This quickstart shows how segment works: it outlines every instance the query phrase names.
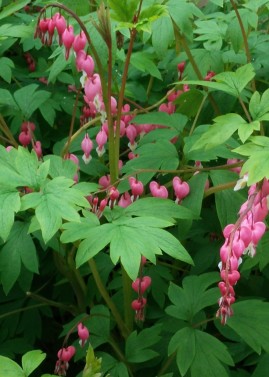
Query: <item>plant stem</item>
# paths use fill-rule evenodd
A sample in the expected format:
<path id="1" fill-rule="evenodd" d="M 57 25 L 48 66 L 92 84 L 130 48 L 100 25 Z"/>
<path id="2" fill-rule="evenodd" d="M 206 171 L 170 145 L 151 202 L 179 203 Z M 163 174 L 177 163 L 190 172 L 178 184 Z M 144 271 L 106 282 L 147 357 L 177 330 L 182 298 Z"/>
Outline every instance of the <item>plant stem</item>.
<path id="1" fill-rule="evenodd" d="M 95 282 L 100 293 L 107 305 L 111 311 L 117 324 L 120 331 L 125 340 L 128 336 L 130 332 L 123 320 L 114 303 L 110 297 L 102 281 L 100 276 L 95 262 L 93 258 L 88 261 L 88 263 L 91 269 Z"/>
<path id="2" fill-rule="evenodd" d="M 77 247 L 73 246 L 71 251 L 68 253 L 67 260 L 68 265 L 70 269 L 73 273 L 79 286 L 80 286 L 80 290 L 82 293 L 83 306 L 85 303 L 85 298 L 87 294 L 87 287 L 81 275 L 79 270 L 76 267 L 74 260 L 74 255 Z"/>
<path id="3" fill-rule="evenodd" d="M 236 3 L 235 4 L 234 0 L 230 0 L 231 3 L 234 10 L 239 23 L 240 28 L 243 39 L 247 60 L 248 63 L 251 63 L 251 56 L 249 46 L 245 29 L 243 24 L 242 19 L 239 12 Z M 256 89 L 256 86 L 254 78 L 251 82 L 253 91 L 257 90 Z"/>
<path id="4" fill-rule="evenodd" d="M 133 311 L 131 306 L 132 298 L 132 281 L 126 272 L 123 266 L 121 266 L 122 276 L 123 291 L 124 301 L 124 316 L 126 325 L 131 332 L 133 328 Z"/>
<path id="5" fill-rule="evenodd" d="M 56 307 L 65 311 L 69 312 L 73 315 L 77 315 L 78 314 L 76 308 L 72 305 L 68 305 L 51 300 L 29 291 L 25 294 L 29 297 L 38 301 L 42 302 L 44 306 L 46 305 Z"/>
<path id="6" fill-rule="evenodd" d="M 118 165 L 120 149 L 120 124 L 122 113 L 122 111 L 124 96 L 125 89 L 130 61 L 136 34 L 136 29 L 132 29 L 130 32 L 130 41 L 128 49 L 124 66 L 120 91 L 118 99 L 118 109 L 116 121 L 115 145 L 115 164 L 117 164 L 117 177 L 115 178 L 118 178 Z"/>
<path id="7" fill-rule="evenodd" d="M 239 97 L 239 101 L 243 109 L 249 123 L 253 122 L 252 121 L 251 117 L 242 99 L 240 98 L 242 97 Z"/>
<path id="8" fill-rule="evenodd" d="M 78 309 L 80 313 L 84 313 L 86 308 L 85 297 L 85 288 L 81 286 L 81 281 L 82 280 L 78 279 L 77 272 L 75 272 L 76 269 L 74 263 L 72 250 L 71 252 L 67 252 L 67 254 L 66 259 L 56 252 L 53 253 L 54 259 L 55 264 L 58 269 L 68 280 L 73 290 L 77 300 L 78 308 Z"/>
<path id="9" fill-rule="evenodd" d="M 112 43 L 110 39 L 110 43 L 108 45 L 108 78 L 107 101 L 107 117 L 109 136 L 108 135 L 109 149 L 109 160 L 110 178 L 112 185 L 117 180 L 118 176 L 118 163 L 115 148 L 114 124 L 111 112 L 111 106 L 112 84 Z"/>
<path id="10" fill-rule="evenodd" d="M 124 355 L 119 347 L 117 342 L 114 340 L 112 336 L 111 335 L 108 341 L 108 342 L 111 346 L 118 357 L 119 360 L 125 364 L 128 370 L 131 377 L 133 377 L 133 374 L 131 369 Z"/>
<path id="11" fill-rule="evenodd" d="M 194 120 L 192 126 L 190 130 L 189 135 L 190 136 L 192 135 L 196 126 L 198 119 L 203 107 L 205 102 L 207 98 L 207 94 L 206 96 L 204 96 L 202 101 L 200 105 Z"/>
<path id="12" fill-rule="evenodd" d="M 125 88 L 127 80 L 129 66 L 134 43 L 137 32 L 136 28 L 132 28 L 130 31 L 130 40 L 127 53 L 126 56 L 123 73 L 122 78 L 121 86 L 118 99 L 118 109 L 116 121 L 115 147 L 115 164 L 117 164 L 117 171 L 118 173 L 118 165 L 120 150 L 120 122 L 122 114 L 122 109 L 123 105 Z M 140 0 L 139 6 L 137 11 L 133 19 L 133 23 L 137 23 L 139 18 L 142 6 L 143 0 Z M 117 173 L 117 178 L 118 178 L 118 174 Z"/>
<path id="13" fill-rule="evenodd" d="M 42 307 L 49 306 L 49 304 L 47 303 L 40 303 L 42 304 L 37 304 L 22 308 L 13 310 L 8 312 L 1 315 L 0 316 L 0 320 L 1 320 L 12 315 L 18 314 L 22 312 L 24 312 L 30 310 L 36 309 Z"/>
<path id="14" fill-rule="evenodd" d="M 159 377 L 163 375 L 166 370 L 167 370 L 174 360 L 175 356 L 176 356 L 176 352 L 175 352 L 171 354 L 166 361 L 157 375 L 157 377 Z"/>
<path id="15" fill-rule="evenodd" d="M 204 79 L 198 66 L 195 61 L 184 35 L 181 34 L 179 29 L 177 25 L 176 25 L 173 20 L 174 29 L 176 37 L 179 39 L 183 47 L 192 66 L 199 80 L 204 80 Z M 221 113 L 216 102 L 211 93 L 210 94 L 209 92 L 208 97 L 215 112 L 218 116 Z M 209 91 L 208 90 L 207 87 L 205 90 Z"/>
<path id="16" fill-rule="evenodd" d="M 234 188 L 235 184 L 236 186 L 237 181 L 233 181 L 231 182 L 230 182 L 223 184 L 212 187 L 206 190 L 205 189 L 204 198 L 205 198 L 211 195 L 221 191 L 229 189 Z"/>
<path id="17" fill-rule="evenodd" d="M 6 123 L 2 115 L 0 113 L 0 128 L 4 134 L 5 134 L 9 141 L 13 146 L 17 148 L 18 147 L 18 143 L 17 143 L 9 129 L 8 125 Z"/>
<path id="18" fill-rule="evenodd" d="M 83 132 L 91 126 L 93 126 L 93 125 L 101 120 L 101 117 L 97 117 L 86 123 L 81 127 L 72 135 L 70 139 L 68 139 L 63 148 L 61 152 L 61 156 L 64 157 L 67 152 L 70 146 L 75 139 Z"/>
<path id="19" fill-rule="evenodd" d="M 152 77 L 151 75 L 150 78 L 147 89 L 146 94 L 147 94 L 147 98 L 149 101 L 149 96 L 153 85 L 154 79 L 153 75 Z"/>
<path id="20" fill-rule="evenodd" d="M 70 147 L 72 135 L 73 133 L 75 120 L 79 97 L 81 92 L 81 86 L 77 92 L 72 115 L 70 127 L 68 139 L 66 145 L 66 151 L 68 152 Z"/>

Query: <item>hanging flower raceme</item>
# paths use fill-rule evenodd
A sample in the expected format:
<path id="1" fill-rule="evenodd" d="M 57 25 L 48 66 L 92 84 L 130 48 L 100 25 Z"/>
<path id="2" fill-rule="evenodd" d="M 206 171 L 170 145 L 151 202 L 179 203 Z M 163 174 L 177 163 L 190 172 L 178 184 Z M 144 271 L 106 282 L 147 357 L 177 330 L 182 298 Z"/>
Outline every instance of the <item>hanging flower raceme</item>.
<path id="1" fill-rule="evenodd" d="M 267 197 L 269 193 L 268 186 L 268 181 L 264 180 L 263 184 L 260 190 L 256 185 L 250 186 L 248 199 L 241 207 L 239 213 L 239 218 L 235 224 L 229 224 L 224 228 L 223 233 L 225 241 L 220 250 L 220 254 L 221 262 L 219 263 L 220 275 L 222 280 L 219 285 L 221 296 L 219 300 L 219 308 L 216 315 L 221 318 L 222 324 L 226 324 L 227 318 L 234 314 L 231 306 L 235 301 L 235 294 L 234 287 L 240 278 L 239 267 L 242 262 L 242 258 L 243 254 L 247 254 L 253 257 L 256 253 L 256 248 L 259 241 L 265 232 L 267 226 L 262 222 L 268 213 Z"/>

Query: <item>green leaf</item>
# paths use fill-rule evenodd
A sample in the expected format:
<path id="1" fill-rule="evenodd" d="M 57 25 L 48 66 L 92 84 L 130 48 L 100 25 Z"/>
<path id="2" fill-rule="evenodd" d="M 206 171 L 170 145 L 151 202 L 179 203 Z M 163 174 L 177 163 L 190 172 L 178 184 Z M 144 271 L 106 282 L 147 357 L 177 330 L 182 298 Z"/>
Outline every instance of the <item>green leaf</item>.
<path id="1" fill-rule="evenodd" d="M 3 184 L 0 188 L 0 236 L 5 242 L 9 235 L 14 222 L 14 213 L 18 212 L 20 208 L 20 195 L 18 190 L 6 187 Z"/>
<path id="2" fill-rule="evenodd" d="M 265 178 L 269 179 L 269 165 L 268 167 L 269 151 L 267 150 L 263 150 L 265 151 L 260 151 L 253 153 L 245 163 L 242 168 L 240 175 L 242 176 L 247 173 L 248 173 L 248 183 L 247 181 L 248 186 L 260 181 L 264 178 Z"/>
<path id="3" fill-rule="evenodd" d="M 207 333 L 195 329 L 195 356 L 192 363 L 191 368 L 191 376 L 194 377 L 228 377 L 228 373 L 222 364 L 225 364 L 233 366 L 234 364 L 232 359 L 225 345 L 215 337 Z"/>
<path id="4" fill-rule="evenodd" d="M 156 78 L 162 80 L 162 77 L 160 72 L 155 63 L 153 62 L 152 55 L 148 53 L 144 52 L 133 52 L 131 56 L 131 60 L 130 62 L 134 67 L 143 72 L 147 73 Z"/>
<path id="5" fill-rule="evenodd" d="M 89 204 L 82 192 L 72 187 L 75 184 L 73 180 L 63 177 L 57 177 L 52 180 L 47 182 L 44 187 L 41 193 L 31 193 L 23 197 L 21 202 L 23 211 L 29 208 L 35 208 L 36 217 L 40 225 L 44 242 L 47 243 L 62 225 L 62 219 L 80 222 L 80 217 L 77 211 L 77 206 L 88 208 Z M 33 197 L 33 202 L 30 201 Z"/>
<path id="6" fill-rule="evenodd" d="M 19 89 L 14 93 L 14 97 L 21 111 L 26 119 L 29 119 L 34 112 L 36 110 L 37 110 L 42 103 L 46 102 L 51 95 L 51 93 L 47 91 L 41 90 L 37 91 L 38 85 L 36 84 L 31 84 L 29 85 L 22 87 L 24 88 Z"/>
<path id="7" fill-rule="evenodd" d="M 29 224 L 20 222 L 15 222 L 8 239 L 2 248 L 0 252 L 0 264 L 1 278 L 4 290 L 7 295 L 17 280 L 19 276 L 21 268 L 21 261 L 26 268 L 32 272 L 38 272 L 38 264 L 35 245 L 31 237 L 28 233 Z"/>
<path id="8" fill-rule="evenodd" d="M 0 60 L 1 71 L 0 72 L 0 77 L 2 77 L 5 81 L 9 83 L 11 82 L 12 70 L 11 68 L 14 68 L 14 64 L 12 60 L 8 58 L 4 57 L 1 57 Z"/>
<path id="9" fill-rule="evenodd" d="M 125 352 L 127 361 L 131 363 L 138 363 L 147 361 L 152 359 L 160 355 L 155 351 L 148 348 L 158 343 L 161 339 L 160 334 L 162 327 L 162 325 L 156 325 L 149 328 L 145 329 L 138 333 L 135 331 L 132 332 L 127 339 L 126 343 Z"/>
<path id="10" fill-rule="evenodd" d="M 75 12 L 78 16 L 82 16 L 87 15 L 90 13 L 90 3 L 79 0 L 64 0 L 64 5 Z"/>
<path id="11" fill-rule="evenodd" d="M 192 41 L 193 35 L 193 22 L 194 16 L 203 17 L 201 10 L 194 4 L 186 1 L 187 0 L 169 0 L 167 4 L 168 9 L 171 17 L 175 23 L 178 27 L 181 33 L 185 35 L 189 41 Z"/>
<path id="12" fill-rule="evenodd" d="M 239 156 L 237 155 L 235 156 L 234 152 L 231 151 L 231 149 L 237 147 L 238 143 L 232 138 L 228 139 L 225 144 L 219 145 L 209 149 L 197 149 L 193 150 L 193 146 L 198 143 L 198 139 L 199 140 L 203 137 L 204 133 L 209 132 L 211 125 L 202 125 L 197 127 L 192 135 L 184 138 L 184 154 L 187 160 L 200 161 L 209 161 L 217 159 L 217 157 L 221 157 L 226 159 L 229 158 L 234 158 Z"/>
<path id="13" fill-rule="evenodd" d="M 2 356 L 0 356 L 0 363 L 1 367 L 0 372 L 0 377 L 25 377 L 25 374 L 20 366 L 12 360 L 6 357 Z"/>
<path id="14" fill-rule="evenodd" d="M 106 306 L 100 305 L 95 305 L 91 310 L 91 314 L 92 314 L 86 324 L 89 329 L 91 336 L 91 344 L 93 340 L 94 342 L 93 346 L 95 349 L 95 347 L 105 343 L 109 340 L 110 334 L 110 314 L 109 310 Z M 102 318 L 102 320 L 99 319 Z"/>
<path id="15" fill-rule="evenodd" d="M 234 149 L 233 152 L 235 152 L 244 156 L 251 156 L 253 153 L 258 152 L 262 152 L 269 148 L 269 138 L 264 136 L 255 136 L 248 139 L 252 142 L 246 143 L 246 144 Z"/>
<path id="16" fill-rule="evenodd" d="M 14 189 L 14 188 L 22 186 L 27 186 L 27 179 L 23 176 L 16 170 L 16 159 L 18 152 L 18 150 L 14 148 L 11 151 L 7 152 L 5 148 L 2 146 L 0 146 L 0 162 L 1 160 L 0 169 L 0 183 L 5 187 L 9 187 Z"/>
<path id="17" fill-rule="evenodd" d="M 156 243 L 156 247 L 157 246 L 173 258 L 177 259 L 189 264 L 193 264 L 192 258 L 190 256 L 187 251 L 183 246 L 178 239 L 173 236 L 172 234 L 165 230 L 156 228 L 144 228 L 153 242 L 153 239 Z M 144 255 L 146 256 L 145 252 Z"/>
<path id="18" fill-rule="evenodd" d="M 58 75 L 66 68 L 68 64 L 68 60 L 65 59 L 61 51 L 60 55 L 57 57 L 51 66 L 49 70 L 49 74 L 48 81 L 50 83 L 52 82 L 53 84 L 56 80 Z"/>
<path id="19" fill-rule="evenodd" d="M 173 221 L 173 219 L 193 219 L 194 217 L 193 213 L 188 209 L 182 206 L 177 205 L 176 203 L 169 199 L 155 198 L 143 198 L 136 201 L 129 206 L 124 210 L 125 215 L 130 216 L 152 216 L 158 218 L 165 219 L 169 221 Z"/>
<path id="20" fill-rule="evenodd" d="M 266 375 L 269 368 L 269 355 L 267 354 L 263 354 L 260 358 L 258 362 L 257 366 L 255 369 L 255 370 L 251 376 L 252 377 L 262 377 Z"/>
<path id="21" fill-rule="evenodd" d="M 208 176 L 208 174 L 199 172 L 199 173 L 192 176 L 188 181 L 189 187 L 190 185 L 190 191 L 189 195 L 185 198 L 183 202 L 183 206 L 191 210 L 196 216 L 200 216 L 202 205 L 205 187 Z"/>
<path id="22" fill-rule="evenodd" d="M 0 26 L 0 33 L 1 37 L 6 37 L 25 38 L 29 38 L 33 36 L 34 30 L 33 28 L 33 24 L 28 25 L 22 24 L 17 24 L 17 25 L 5 23 L 4 25 Z M 0 15 L 0 20 L 1 18 L 1 13 Z"/>
<path id="23" fill-rule="evenodd" d="M 64 176 L 64 177 L 72 179 L 76 173 L 77 169 L 77 165 L 72 161 L 67 159 L 64 159 L 59 156 L 53 155 L 47 155 L 44 157 L 44 161 L 50 160 L 49 173 L 49 175 L 53 178 Z"/>
<path id="24" fill-rule="evenodd" d="M 117 21 L 122 22 L 132 22 L 137 8 L 139 4 L 139 0 L 120 0 L 122 1 L 114 0 L 108 0 L 108 4 L 111 10 L 112 10 L 111 17 Z"/>
<path id="25" fill-rule="evenodd" d="M 48 123 L 51 126 L 53 126 L 55 120 L 56 114 L 56 112 L 53 106 L 54 102 L 49 98 L 48 100 L 39 106 L 39 109 L 43 117 Z"/>
<path id="26" fill-rule="evenodd" d="M 111 242 L 113 235 L 115 231 L 115 228 L 113 224 L 104 224 L 97 227 L 89 228 L 87 232 L 87 238 L 81 242 L 77 251 L 76 258 L 76 266 L 79 267 L 93 257 Z"/>
<path id="27" fill-rule="evenodd" d="M 14 111 L 18 110 L 18 107 L 12 95 L 9 90 L 5 89 L 0 89 L 0 106 L 1 106 L 5 105 L 11 107 Z"/>
<path id="28" fill-rule="evenodd" d="M 210 0 L 210 2 L 218 6 L 224 7 L 223 6 L 223 0 Z"/>
<path id="29" fill-rule="evenodd" d="M 5 18 L 20 10 L 29 3 L 29 0 L 17 0 L 15 3 L 13 2 L 3 8 L 0 13 L 0 20 Z M 0 34 L 1 36 L 1 32 Z"/>
<path id="30" fill-rule="evenodd" d="M 151 113 L 137 115 L 132 119 L 132 123 L 137 124 L 150 124 L 161 125 L 177 129 L 177 130 L 183 128 L 187 122 L 187 118 L 186 117 L 181 115 L 182 114 L 172 114 L 170 115 L 164 112 L 149 112 Z"/>
<path id="31" fill-rule="evenodd" d="M 169 356 L 177 350 L 177 359 L 176 357 L 178 367 L 182 377 L 184 377 L 191 365 L 195 356 L 195 331 L 191 328 L 185 327 L 174 334 L 171 339 L 169 344 L 168 351 Z"/>
<path id="32" fill-rule="evenodd" d="M 29 153 L 29 151 L 23 147 L 19 147 L 18 150 L 15 162 L 17 171 L 24 177 L 27 183 L 27 186 L 36 190 L 39 189 L 40 185 L 39 179 L 40 177 L 37 173 L 40 164 L 39 163 L 37 156 L 35 152 Z M 46 177 L 45 175 L 44 180 Z"/>
<path id="33" fill-rule="evenodd" d="M 112 236 L 110 247 L 110 256 L 112 261 L 115 265 L 120 260 L 125 270 L 132 280 L 136 280 L 139 271 L 142 253 L 142 251 L 147 258 L 149 254 L 145 254 L 142 244 L 145 242 L 145 235 L 143 238 L 143 231 L 140 231 L 140 229 L 128 227 L 123 225 L 121 226 L 117 226 Z M 153 254 L 155 258 L 156 249 L 154 249 Z M 151 240 L 149 240 L 149 247 L 151 247 Z M 152 256 L 150 256 L 150 260 L 152 260 Z M 147 250 L 148 252 L 152 250 Z"/>
<path id="34" fill-rule="evenodd" d="M 260 354 L 263 348 L 268 354 L 269 350 L 269 325 L 268 321 L 269 309 L 269 303 L 258 300 L 254 300 L 248 299 L 249 300 L 237 302 L 233 306 L 234 316 L 228 319 L 227 325 L 233 329 L 240 337 L 243 341 L 247 343 L 254 351 Z M 253 319 L 253 313 L 255 313 L 255 322 Z"/>
<path id="35" fill-rule="evenodd" d="M 27 352 L 22 358 L 22 367 L 27 377 L 39 366 L 46 357 L 46 354 L 39 350 L 35 350 L 33 351 Z"/>
<path id="36" fill-rule="evenodd" d="M 195 89 L 191 89 L 187 91 L 182 93 L 174 102 L 178 106 L 177 111 L 178 112 L 185 115 L 189 117 L 194 117 L 198 112 L 200 107 L 204 100 L 204 96 L 200 90 Z"/>
<path id="37" fill-rule="evenodd" d="M 219 291 L 216 287 L 208 289 L 209 286 L 217 282 L 220 276 L 216 273 L 206 273 L 199 276 L 191 276 L 187 277 L 183 280 L 182 287 L 183 288 L 179 287 L 173 283 L 171 283 L 169 288 L 168 293 L 169 298 L 174 305 L 167 307 L 166 312 L 170 315 L 176 318 L 187 321 L 192 323 L 193 319 L 197 313 L 203 309 L 208 306 L 214 305 L 217 301 L 219 295 Z"/>
<path id="38" fill-rule="evenodd" d="M 245 127 L 249 127 L 247 123 L 240 115 L 233 113 L 222 115 L 214 119 L 214 124 L 209 127 L 208 131 L 204 132 L 198 140 L 194 144 L 191 150 L 204 149 L 208 149 L 213 148 L 224 143 L 230 138 L 239 127 L 241 125 Z"/>
<path id="39" fill-rule="evenodd" d="M 161 17 L 154 22 L 152 26 L 152 44 L 158 57 L 163 58 L 167 50 L 169 45 L 173 40 L 174 33 L 173 32 L 173 26 L 170 17 L 164 17 Z"/>
<path id="40" fill-rule="evenodd" d="M 233 361 L 224 344 L 210 334 L 191 328 L 185 327 L 177 332 L 172 338 L 169 345 L 169 355 L 177 350 L 177 365 L 182 376 L 184 376 L 190 368 L 191 373 L 191 377 L 216 377 L 220 376 L 225 377 L 229 377 L 223 364 L 234 365 Z"/>
<path id="41" fill-rule="evenodd" d="M 249 106 L 249 110 L 253 120 L 258 120 L 260 121 L 269 119 L 269 89 L 267 89 L 261 96 L 259 92 L 256 91 L 252 96 L 250 100 Z"/>
<path id="42" fill-rule="evenodd" d="M 222 190 L 215 193 L 216 207 L 219 220 L 222 228 L 223 228 L 228 224 L 234 223 L 237 220 L 240 207 L 245 200 L 245 196 L 243 195 L 241 191 L 234 191 L 232 187 L 231 189 Z M 216 170 L 210 172 L 210 176 L 212 180 L 214 186 L 222 185 L 231 182 L 238 180 L 238 176 L 235 172 L 225 171 L 221 170 L 221 171 Z"/>
<path id="43" fill-rule="evenodd" d="M 203 45 L 206 50 L 220 50 L 222 46 L 222 42 L 225 36 L 225 35 L 227 28 L 227 24 L 218 20 L 216 21 L 212 19 L 210 20 L 199 20 L 194 23 L 198 26 L 197 27 L 194 33 L 199 35 L 194 39 L 197 41 L 204 41 Z"/>
<path id="44" fill-rule="evenodd" d="M 237 69 L 236 72 L 228 72 L 228 71 L 215 75 L 214 78 L 215 81 L 204 81 L 200 80 L 188 81 L 184 81 L 185 84 L 192 85 L 199 85 L 213 89 L 223 91 L 238 98 L 243 90 L 247 85 L 255 76 L 255 72 L 251 63 L 248 64 L 243 66 Z"/>
<path id="45" fill-rule="evenodd" d="M 175 146 L 171 142 L 164 140 L 158 140 L 154 143 L 148 143 L 141 146 L 137 148 L 135 152 L 140 156 L 136 158 L 127 162 L 123 168 L 121 172 L 129 174 L 133 172 L 135 175 L 135 172 L 141 169 L 150 169 L 154 170 L 163 169 L 177 169 L 179 160 L 178 157 L 178 153 Z M 142 180 L 145 185 L 154 176 L 155 172 L 146 172 L 144 173 L 140 173 L 137 175 L 139 180 Z"/>
<path id="46" fill-rule="evenodd" d="M 164 19 L 164 17 L 169 15 L 168 14 L 167 9 L 165 5 L 157 4 L 153 4 L 148 7 L 144 8 L 141 12 L 139 17 L 139 21 L 132 27 L 134 27 L 139 31 L 143 31 L 149 33 L 153 32 L 152 31 L 152 26 L 155 21 L 160 19 Z"/>
<path id="47" fill-rule="evenodd" d="M 246 125 L 244 124 L 240 124 L 238 128 L 238 133 L 240 140 L 244 143 L 245 143 L 247 139 L 251 136 L 254 131 L 260 131 L 260 122 L 258 121 L 254 121 Z"/>
<path id="48" fill-rule="evenodd" d="M 236 69 L 236 72 L 225 72 L 215 75 L 214 78 L 217 82 L 224 83 L 227 85 L 239 96 L 240 94 L 247 85 L 255 76 L 255 72 L 252 64 L 250 63 Z"/>
<path id="49" fill-rule="evenodd" d="M 242 48 L 244 43 L 244 40 L 242 34 L 240 25 L 238 21 L 237 17 L 233 17 L 233 19 L 229 22 L 229 26 L 227 30 L 227 36 L 231 41 L 234 50 L 237 54 Z M 248 20 L 245 18 L 241 17 L 244 29 L 247 30 L 248 28 Z"/>

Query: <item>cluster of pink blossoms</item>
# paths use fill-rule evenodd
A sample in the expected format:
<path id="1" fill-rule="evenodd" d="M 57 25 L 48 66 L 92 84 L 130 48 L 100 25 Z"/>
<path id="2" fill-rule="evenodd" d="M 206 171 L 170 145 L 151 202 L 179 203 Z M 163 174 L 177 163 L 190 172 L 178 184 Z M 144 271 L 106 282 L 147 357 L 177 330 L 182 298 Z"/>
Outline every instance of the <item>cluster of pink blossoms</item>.
<path id="1" fill-rule="evenodd" d="M 66 376 L 66 373 L 69 367 L 69 362 L 75 354 L 76 350 L 74 346 L 69 346 L 60 349 L 57 354 L 58 359 L 56 363 L 54 373 L 59 375 L 60 376 Z M 80 346 L 83 347 L 86 343 L 89 337 L 89 332 L 87 328 L 80 322 L 77 326 L 79 341 Z"/>
<path id="2" fill-rule="evenodd" d="M 239 218 L 235 224 L 229 224 L 224 228 L 223 233 L 225 241 L 220 250 L 220 255 L 221 261 L 219 265 L 220 269 L 220 274 L 222 281 L 218 284 L 221 294 L 219 301 L 219 308 L 216 315 L 221 318 L 222 324 L 225 324 L 229 316 L 234 315 L 231 306 L 235 301 L 235 294 L 234 287 L 240 278 L 240 274 L 238 268 L 242 261 L 242 255 L 247 254 L 253 257 L 256 253 L 256 248 L 259 241 L 265 232 L 266 226 L 263 222 L 268 213 L 267 197 L 269 194 L 269 180 L 264 180 L 260 188 L 259 184 L 250 186 L 248 193 L 248 199 L 241 207 L 239 213 Z"/>

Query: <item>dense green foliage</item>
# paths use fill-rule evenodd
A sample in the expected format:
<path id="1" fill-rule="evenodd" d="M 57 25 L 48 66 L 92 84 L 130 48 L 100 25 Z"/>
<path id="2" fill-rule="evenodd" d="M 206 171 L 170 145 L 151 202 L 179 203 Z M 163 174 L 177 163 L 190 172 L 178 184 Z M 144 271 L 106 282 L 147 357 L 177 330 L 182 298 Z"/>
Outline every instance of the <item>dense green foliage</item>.
<path id="1" fill-rule="evenodd" d="M 269 362 L 269 261 L 267 228 L 269 164 L 269 123 L 268 0 L 197 0 L 65 0 L 56 4 L 51 1 L 0 0 L 0 341 L 0 377 L 48 377 L 61 372 L 60 367 L 54 371 L 56 361 L 65 362 L 59 350 L 71 345 L 77 350 L 73 361 L 63 367 L 68 376 L 95 377 L 267 377 Z M 68 51 L 66 39 L 52 26 L 52 34 L 42 29 L 42 22 L 63 17 L 69 22 L 64 29 L 87 37 L 88 70 L 83 77 L 78 61 L 79 52 Z M 246 232 L 246 218 L 251 214 L 253 237 L 244 247 L 253 257 L 245 254 L 234 282 L 229 265 L 236 231 Z M 80 322 L 90 330 L 89 345 L 80 348 L 76 330 Z M 228 247 L 227 267 L 219 252 L 223 244 Z M 176 193 L 175 184 L 188 191 L 181 197 Z M 91 97 L 94 86 L 98 80 L 100 74 L 99 92 Z M 228 293 L 217 286 L 221 279 Z M 134 193 L 136 185 L 143 190 L 138 194 Z M 233 230 L 227 231 L 227 224 L 234 224 Z M 234 273 L 241 261 L 238 256 Z"/>

